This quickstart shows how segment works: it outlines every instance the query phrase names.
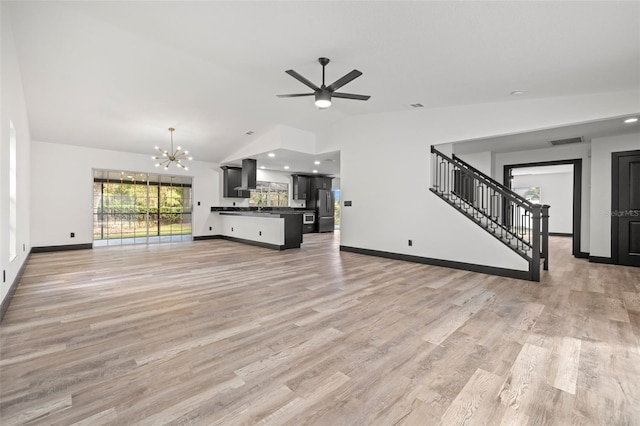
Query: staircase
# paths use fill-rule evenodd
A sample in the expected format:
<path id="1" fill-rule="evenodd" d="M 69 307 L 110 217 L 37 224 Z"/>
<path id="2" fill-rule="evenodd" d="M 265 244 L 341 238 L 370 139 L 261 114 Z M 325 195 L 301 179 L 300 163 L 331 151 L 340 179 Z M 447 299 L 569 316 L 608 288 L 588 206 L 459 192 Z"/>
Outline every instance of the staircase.
<path id="1" fill-rule="evenodd" d="M 540 269 L 548 270 L 548 205 L 540 205 L 532 203 L 454 155 L 450 158 L 438 151 L 432 145 L 432 186 L 430 190 L 439 197 L 529 262 L 528 280 L 540 282 Z"/>

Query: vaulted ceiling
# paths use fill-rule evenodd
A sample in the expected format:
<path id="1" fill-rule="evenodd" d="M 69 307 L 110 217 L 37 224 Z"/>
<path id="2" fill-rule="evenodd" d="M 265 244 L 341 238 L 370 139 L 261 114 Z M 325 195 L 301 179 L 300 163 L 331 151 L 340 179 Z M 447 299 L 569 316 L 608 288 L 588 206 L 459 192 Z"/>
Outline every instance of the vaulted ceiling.
<path id="1" fill-rule="evenodd" d="M 640 89 L 640 2 L 426 2 L 300 1 L 90 2 L 26 1 L 7 4 L 21 70 L 31 132 L 34 140 L 150 154 L 153 146 L 169 142 L 168 127 L 176 127 L 175 142 L 187 145 L 196 159 L 219 162 L 275 126 L 284 125 L 316 133 L 339 121 L 358 114 L 411 110 L 410 104 L 421 103 L 427 108 L 617 91 Z M 355 68 L 364 74 L 343 88 L 345 92 L 372 95 L 368 102 L 337 99 L 328 110 L 317 110 L 311 98 L 278 99 L 275 94 L 307 92 L 307 88 L 283 72 L 291 68 L 318 84 L 321 79 L 320 56 L 331 58 L 326 77 L 329 83 Z M 509 94 L 514 90 L 526 91 L 520 98 Z"/>

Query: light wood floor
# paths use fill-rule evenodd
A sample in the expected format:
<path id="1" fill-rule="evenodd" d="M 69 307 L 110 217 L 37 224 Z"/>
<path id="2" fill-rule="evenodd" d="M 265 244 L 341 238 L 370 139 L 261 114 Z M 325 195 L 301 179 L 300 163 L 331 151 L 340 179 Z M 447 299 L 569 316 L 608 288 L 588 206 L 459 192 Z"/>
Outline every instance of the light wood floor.
<path id="1" fill-rule="evenodd" d="M 79 424 L 167 424 L 416 425 L 489 424 L 640 425 L 640 269 L 597 264 L 570 258 L 570 238 L 552 238 L 551 271 L 536 283 L 339 252 L 336 235 L 306 235 L 302 249 L 279 252 L 221 240 L 142 247 L 119 247 L 70 252 L 33 254 L 0 329 L 1 424 Z"/>

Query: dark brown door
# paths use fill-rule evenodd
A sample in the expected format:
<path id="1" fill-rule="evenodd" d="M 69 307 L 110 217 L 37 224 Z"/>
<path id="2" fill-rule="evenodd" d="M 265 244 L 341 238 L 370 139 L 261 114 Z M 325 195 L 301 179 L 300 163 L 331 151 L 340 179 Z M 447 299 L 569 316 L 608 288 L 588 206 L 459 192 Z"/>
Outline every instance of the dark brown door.
<path id="1" fill-rule="evenodd" d="M 612 232 L 616 235 L 612 235 L 614 262 L 617 253 L 617 263 L 623 265 L 640 266 L 640 150 L 613 154 L 613 172 L 617 174 L 613 176 L 612 208 Z M 617 239 L 617 248 L 615 245 Z"/>

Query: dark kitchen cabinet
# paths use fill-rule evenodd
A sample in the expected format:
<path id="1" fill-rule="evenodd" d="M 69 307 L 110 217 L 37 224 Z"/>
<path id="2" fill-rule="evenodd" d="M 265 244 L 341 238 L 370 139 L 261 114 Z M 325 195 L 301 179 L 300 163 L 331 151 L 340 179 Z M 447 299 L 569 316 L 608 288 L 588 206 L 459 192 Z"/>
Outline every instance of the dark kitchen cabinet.
<path id="1" fill-rule="evenodd" d="M 221 168 L 223 171 L 223 197 L 228 198 L 250 198 L 250 191 L 234 189 L 242 186 L 242 168 L 227 166 L 222 166 Z"/>
<path id="2" fill-rule="evenodd" d="M 308 176 L 296 175 L 292 175 L 293 181 L 293 200 L 308 200 L 310 197 L 310 179 Z"/>
<path id="3" fill-rule="evenodd" d="M 328 177 L 321 176 L 317 176 L 313 178 L 314 180 L 314 188 L 317 189 L 332 189 L 332 178 Z"/>

